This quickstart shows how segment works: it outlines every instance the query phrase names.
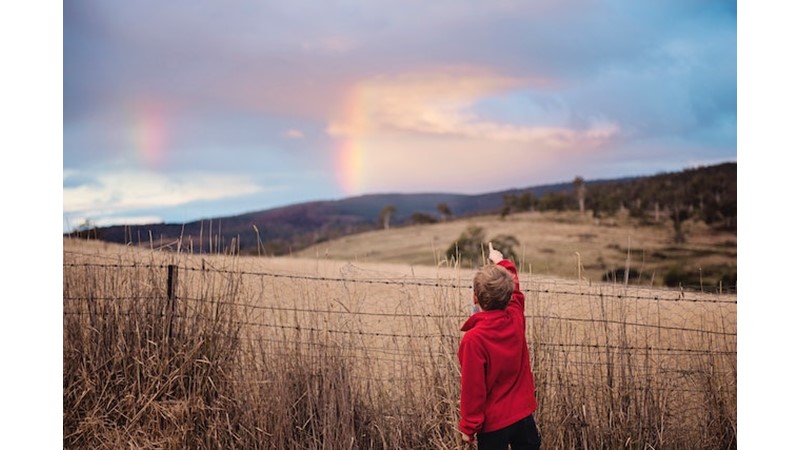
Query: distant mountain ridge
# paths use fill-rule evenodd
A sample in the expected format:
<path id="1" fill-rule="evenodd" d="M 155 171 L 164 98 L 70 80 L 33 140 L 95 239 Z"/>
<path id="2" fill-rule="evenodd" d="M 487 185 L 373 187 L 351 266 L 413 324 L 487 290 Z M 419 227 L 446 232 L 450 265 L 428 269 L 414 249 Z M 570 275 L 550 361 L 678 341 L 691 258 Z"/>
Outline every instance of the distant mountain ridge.
<path id="1" fill-rule="evenodd" d="M 475 195 L 443 193 L 404 194 L 400 193 L 370 194 L 336 200 L 307 202 L 232 216 L 212 218 L 180 224 L 117 225 L 93 229 L 90 236 L 100 240 L 124 244 L 149 245 L 152 236 L 155 246 L 169 246 L 179 239 L 183 248 L 190 244 L 194 252 L 215 252 L 231 247 L 231 239 L 236 239 L 239 251 L 246 253 L 258 252 L 261 247 L 267 254 L 281 254 L 326 240 L 377 228 L 380 211 L 389 204 L 396 208 L 391 220 L 392 225 L 406 224 L 413 213 L 422 213 L 439 217 L 437 206 L 442 203 L 447 205 L 454 216 L 464 216 L 494 212 L 503 205 L 503 196 L 529 190 L 535 195 L 571 189 L 571 183 L 561 183 L 525 189 L 513 189 L 499 192 Z"/>
<path id="2" fill-rule="evenodd" d="M 384 208 L 390 205 L 395 209 L 391 219 L 392 226 L 409 224 L 414 215 L 424 214 L 434 218 L 440 216 L 439 205 L 447 205 L 453 217 L 498 213 L 503 207 L 508 197 L 528 193 L 538 198 L 555 193 L 571 193 L 574 189 L 573 181 L 473 195 L 448 193 L 429 193 L 407 194 L 398 193 L 370 194 L 336 200 L 308 202 L 237 215 L 200 220 L 181 224 L 120 225 L 81 231 L 84 236 L 110 242 L 177 249 L 177 245 L 197 253 L 236 252 L 254 254 L 281 254 L 300 249 L 315 243 L 377 228 L 379 215 Z M 585 180 L 586 187 L 609 185 L 626 185 L 635 181 L 639 182 L 651 177 L 629 177 L 606 180 Z M 665 173 L 653 176 L 664 177 Z M 735 163 L 731 163 L 735 174 Z"/>

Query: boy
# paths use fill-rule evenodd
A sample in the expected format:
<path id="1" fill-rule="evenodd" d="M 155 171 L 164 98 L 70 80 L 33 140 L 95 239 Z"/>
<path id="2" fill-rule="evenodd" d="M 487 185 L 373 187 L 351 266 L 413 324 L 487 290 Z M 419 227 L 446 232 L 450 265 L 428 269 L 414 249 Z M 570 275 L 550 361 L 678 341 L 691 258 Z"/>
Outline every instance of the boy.
<path id="1" fill-rule="evenodd" d="M 537 409 L 537 403 L 527 344 L 525 337 L 524 304 L 525 298 L 520 290 L 516 267 L 489 243 L 489 258 L 493 264 L 485 266 L 476 273 L 473 282 L 473 302 L 480 309 L 468 319 L 461 328 L 465 333 L 461 341 L 458 355 L 461 366 L 461 397 L 459 429 L 463 440 L 472 443 L 477 435 L 478 450 L 508 449 L 509 444 L 515 450 L 540 449 L 540 437 L 532 414 Z"/>

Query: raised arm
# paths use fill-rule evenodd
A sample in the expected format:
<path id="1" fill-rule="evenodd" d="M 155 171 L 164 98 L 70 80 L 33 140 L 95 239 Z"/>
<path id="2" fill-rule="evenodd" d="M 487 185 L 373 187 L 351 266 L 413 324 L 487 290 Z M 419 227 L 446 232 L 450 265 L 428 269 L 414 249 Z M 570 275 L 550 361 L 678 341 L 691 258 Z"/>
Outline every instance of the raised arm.
<path id="1" fill-rule="evenodd" d="M 504 258 L 503 254 L 494 248 L 491 242 L 489 242 L 489 259 L 494 263 L 503 267 L 512 275 L 515 284 L 513 293 L 510 301 L 508 307 L 513 308 L 517 308 L 521 311 L 524 311 L 524 305 L 525 301 L 524 294 L 521 292 L 516 265 L 510 260 Z"/>

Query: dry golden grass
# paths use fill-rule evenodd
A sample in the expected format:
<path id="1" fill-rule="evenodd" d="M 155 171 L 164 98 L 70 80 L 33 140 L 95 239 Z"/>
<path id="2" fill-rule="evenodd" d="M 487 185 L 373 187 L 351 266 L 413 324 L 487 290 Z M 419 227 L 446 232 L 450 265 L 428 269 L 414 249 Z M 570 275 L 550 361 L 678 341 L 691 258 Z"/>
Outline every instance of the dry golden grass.
<path id="1" fill-rule="evenodd" d="M 468 315 L 472 272 L 441 262 L 435 248 L 428 246 L 429 264 L 371 262 L 369 258 L 393 248 L 385 233 L 369 233 L 357 239 L 374 239 L 377 254 L 336 261 L 333 242 L 326 258 L 268 258 L 166 253 L 85 241 L 64 240 L 64 448 L 321 448 L 458 448 L 459 369 L 456 356 L 462 323 Z M 519 278 L 527 299 L 528 335 L 540 404 L 537 415 L 546 448 L 736 448 L 736 296 L 595 283 L 524 273 Z M 409 239 L 409 255 L 424 250 L 412 227 L 390 231 L 396 240 Z M 167 265 L 179 267 L 175 303 L 166 298 Z M 570 248 L 571 238 L 556 238 L 552 229 L 539 240 L 546 246 Z M 459 235 L 465 224 L 435 224 L 445 241 L 445 232 Z M 516 234 L 533 226 L 520 218 Z M 564 223 L 570 233 L 583 228 Z M 349 249 L 370 247 L 350 243 Z"/>
<path id="2" fill-rule="evenodd" d="M 519 240 L 521 246 L 517 250 L 521 270 L 539 275 L 576 279 L 578 275 L 578 259 L 581 265 L 581 277 L 598 282 L 605 272 L 627 266 L 649 277 L 632 283 L 660 286 L 664 275 L 671 266 L 678 265 L 696 270 L 715 265 L 727 265 L 736 269 L 736 233 L 714 231 L 701 222 L 691 221 L 684 224 L 687 242 L 679 245 L 673 243 L 674 232 L 670 223 L 665 220 L 656 225 L 640 226 L 637 221 L 622 216 L 598 220 L 576 212 L 531 212 L 514 214 L 503 219 L 498 216 L 481 216 L 428 225 L 411 226 L 362 233 L 315 245 L 296 253 L 300 258 L 399 263 L 419 265 L 436 265 L 446 258 L 447 249 L 469 225 L 485 228 L 487 239 L 502 234 L 512 235 Z"/>

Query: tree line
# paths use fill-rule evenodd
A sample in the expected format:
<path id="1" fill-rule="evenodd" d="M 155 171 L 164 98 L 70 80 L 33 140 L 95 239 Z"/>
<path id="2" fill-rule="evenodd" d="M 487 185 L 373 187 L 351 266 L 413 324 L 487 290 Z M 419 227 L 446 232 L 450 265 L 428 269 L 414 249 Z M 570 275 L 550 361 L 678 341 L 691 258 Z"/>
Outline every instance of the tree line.
<path id="1" fill-rule="evenodd" d="M 723 230 L 736 231 L 737 203 L 737 180 L 736 163 L 726 163 L 720 165 L 694 168 L 672 173 L 664 173 L 652 176 L 610 181 L 586 182 L 582 176 L 575 176 L 570 189 L 548 192 L 538 196 L 531 190 L 515 194 L 511 193 L 503 195 L 503 202 L 496 211 L 502 218 L 518 212 L 537 211 L 577 211 L 590 214 L 595 218 L 614 216 L 622 211 L 645 224 L 659 223 L 666 220 L 672 224 L 675 242 L 684 243 L 683 223 L 691 219 L 700 220 L 713 227 Z M 437 207 L 439 217 L 423 212 L 415 212 L 404 223 L 412 225 L 425 224 L 452 219 L 454 215 L 447 203 L 440 203 Z M 386 205 L 379 213 L 378 226 L 387 230 L 390 226 L 397 210 L 393 205 Z"/>
<path id="2" fill-rule="evenodd" d="M 588 183 L 578 175 L 572 183 L 572 189 L 546 193 L 539 197 L 530 192 L 505 195 L 500 214 L 503 218 L 515 212 L 534 211 L 562 211 L 575 210 L 592 214 L 596 218 L 612 216 L 622 211 L 646 224 L 670 220 L 675 233 L 675 242 L 685 242 L 682 224 L 690 219 L 700 220 L 713 227 L 724 230 L 736 231 L 737 204 L 737 188 L 736 163 L 726 163 L 721 165 L 688 169 L 683 171 L 627 180 Z"/>

